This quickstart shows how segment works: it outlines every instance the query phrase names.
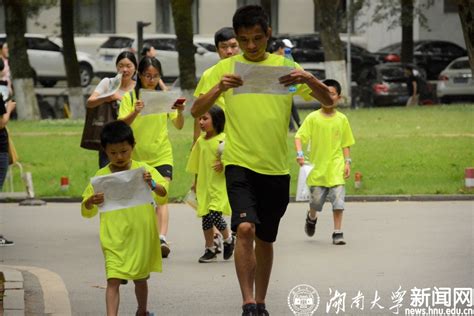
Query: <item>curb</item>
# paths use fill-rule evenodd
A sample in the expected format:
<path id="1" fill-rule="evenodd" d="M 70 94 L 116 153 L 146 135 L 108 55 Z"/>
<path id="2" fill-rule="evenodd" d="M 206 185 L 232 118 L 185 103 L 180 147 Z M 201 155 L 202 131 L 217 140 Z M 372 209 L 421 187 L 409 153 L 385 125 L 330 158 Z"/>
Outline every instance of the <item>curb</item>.
<path id="1" fill-rule="evenodd" d="M 25 315 L 24 283 L 23 276 L 21 272 L 14 269 L 2 268 L 0 271 L 0 277 L 4 282 L 3 286 L 4 290 L 3 297 L 3 307 L 4 308 L 0 309 L 1 314 L 6 316 L 9 315 Z"/>
<path id="2" fill-rule="evenodd" d="M 428 194 L 426 195 L 349 195 L 345 197 L 345 202 L 382 202 L 405 201 L 474 201 L 474 194 L 437 195 L 433 194 L 433 195 Z M 82 202 L 82 198 L 76 197 L 45 197 L 40 200 L 49 203 L 78 203 Z M 26 200 L 25 199 L 19 198 L 0 198 L 0 203 L 18 203 Z M 170 199 L 170 203 L 184 203 L 182 198 Z M 296 201 L 294 196 L 290 196 L 290 202 L 300 203 L 304 203 L 308 201 Z"/>

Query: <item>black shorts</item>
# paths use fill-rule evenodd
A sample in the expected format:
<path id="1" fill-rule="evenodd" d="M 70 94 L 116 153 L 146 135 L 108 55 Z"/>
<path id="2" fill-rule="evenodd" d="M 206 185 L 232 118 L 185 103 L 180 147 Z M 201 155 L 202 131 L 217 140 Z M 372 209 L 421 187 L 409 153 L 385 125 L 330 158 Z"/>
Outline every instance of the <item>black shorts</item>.
<path id="1" fill-rule="evenodd" d="M 246 168 L 234 165 L 230 165 L 225 168 L 226 183 L 229 201 L 232 210 L 231 225 L 232 230 L 236 231 L 239 224 L 245 222 L 250 222 L 255 224 L 256 228 L 256 236 L 261 240 L 267 242 L 275 242 L 278 232 L 279 223 L 286 210 L 289 201 L 290 175 L 268 175 L 260 174 Z"/>
<path id="2" fill-rule="evenodd" d="M 156 166 L 155 168 L 163 177 L 168 178 L 171 180 L 172 180 L 173 168 L 173 166 L 169 165 L 159 165 L 161 166 Z"/>

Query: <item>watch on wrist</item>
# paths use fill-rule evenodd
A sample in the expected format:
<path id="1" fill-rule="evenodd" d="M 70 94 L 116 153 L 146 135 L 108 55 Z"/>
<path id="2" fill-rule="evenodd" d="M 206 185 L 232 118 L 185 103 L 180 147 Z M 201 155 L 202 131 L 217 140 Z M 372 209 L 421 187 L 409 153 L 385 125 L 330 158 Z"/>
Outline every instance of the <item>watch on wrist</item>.
<path id="1" fill-rule="evenodd" d="M 351 158 L 345 158 L 345 162 L 351 164 L 352 162 Z"/>
<path id="2" fill-rule="evenodd" d="M 301 149 L 300 151 L 297 151 L 297 158 L 304 158 L 304 153 Z"/>
<path id="3" fill-rule="evenodd" d="M 154 191 L 155 191 L 156 187 L 156 183 L 152 178 L 151 183 L 151 190 Z"/>

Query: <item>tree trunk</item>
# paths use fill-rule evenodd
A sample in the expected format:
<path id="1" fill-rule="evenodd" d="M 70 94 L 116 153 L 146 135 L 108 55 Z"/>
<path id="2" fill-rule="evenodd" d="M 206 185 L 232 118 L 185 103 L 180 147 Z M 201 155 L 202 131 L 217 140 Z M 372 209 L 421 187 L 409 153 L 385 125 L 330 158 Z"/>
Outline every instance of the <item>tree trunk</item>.
<path id="1" fill-rule="evenodd" d="M 413 6 L 413 0 L 401 0 L 401 16 L 402 34 L 401 61 L 404 63 L 413 63 L 413 11 L 414 7 Z"/>
<path id="2" fill-rule="evenodd" d="M 326 78 L 336 79 L 341 84 L 342 90 L 341 96 L 345 99 L 345 104 L 349 105 L 348 92 L 349 86 L 347 82 L 346 65 L 344 52 L 341 39 L 339 35 L 340 31 L 337 21 L 337 12 L 340 0 L 329 1 L 323 0 L 314 0 L 314 4 L 319 18 L 318 18 L 320 30 L 321 43 L 324 48 L 325 66 Z"/>
<path id="3" fill-rule="evenodd" d="M 193 27 L 191 10 L 192 0 L 171 0 L 172 10 L 177 39 L 177 49 L 179 56 L 179 66 L 181 89 L 186 90 L 194 89 L 196 85 L 196 71 L 194 54 L 195 52 L 195 48 L 193 42 Z"/>
<path id="4" fill-rule="evenodd" d="M 85 118 L 85 106 L 81 83 L 79 67 L 74 40 L 74 0 L 61 0 L 60 8 L 61 14 L 61 33 L 63 45 L 63 58 L 65 66 L 67 79 L 68 89 L 69 103 L 71 111 L 71 118 L 76 119 Z"/>
<path id="5" fill-rule="evenodd" d="M 15 99 L 17 103 L 16 111 L 19 120 L 36 120 L 40 119 L 40 114 L 37 100 L 35 95 L 33 77 L 34 74 L 28 59 L 26 41 L 24 35 L 26 32 L 26 7 L 27 3 L 24 1 L 8 0 L 4 0 L 5 16 L 6 17 L 5 26 L 10 55 L 9 64 L 11 69 L 12 81 Z"/>
<path id="6" fill-rule="evenodd" d="M 471 70 L 474 77 L 474 0 L 458 0 L 458 10 L 462 26 L 465 42 L 468 53 Z"/>

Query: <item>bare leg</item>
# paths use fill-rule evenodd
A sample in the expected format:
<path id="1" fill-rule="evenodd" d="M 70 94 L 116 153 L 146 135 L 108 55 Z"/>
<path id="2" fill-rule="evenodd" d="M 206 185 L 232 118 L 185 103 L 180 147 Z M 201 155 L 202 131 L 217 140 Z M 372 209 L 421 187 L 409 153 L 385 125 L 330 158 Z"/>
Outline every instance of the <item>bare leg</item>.
<path id="1" fill-rule="evenodd" d="M 157 211 L 157 222 L 159 226 L 159 234 L 162 235 L 166 236 L 168 231 L 168 223 L 169 219 L 168 208 L 168 204 L 166 204 L 158 206 Z"/>
<path id="2" fill-rule="evenodd" d="M 255 235 L 255 224 L 246 222 L 240 224 L 237 229 L 237 237 L 236 246 L 234 254 L 236 271 L 243 299 L 243 305 L 250 303 L 255 303 L 253 292 L 256 268 L 256 259 L 253 246 Z"/>
<path id="3" fill-rule="evenodd" d="M 333 212 L 334 226 L 334 230 L 341 230 L 342 225 L 343 211 L 344 210 L 334 210 Z"/>
<path id="4" fill-rule="evenodd" d="M 147 309 L 147 304 L 148 288 L 147 281 L 146 279 L 144 280 L 134 280 L 135 288 L 135 293 L 137 301 L 138 307 L 137 311 L 137 315 L 146 315 Z"/>
<path id="5" fill-rule="evenodd" d="M 273 243 L 265 242 L 257 238 L 255 240 L 256 244 L 255 249 L 256 263 L 256 273 L 255 288 L 256 294 L 255 298 L 257 303 L 265 303 L 265 299 L 267 291 L 271 273 L 273 260 Z"/>
<path id="6" fill-rule="evenodd" d="M 112 278 L 107 280 L 106 297 L 106 306 L 107 316 L 114 316 L 118 315 L 118 312 L 120 300 L 120 294 L 119 289 L 121 282 L 122 281 L 119 279 Z"/>
<path id="7" fill-rule="evenodd" d="M 210 248 L 214 246 L 214 229 L 212 228 L 208 229 L 203 231 L 205 240 L 205 247 Z"/>

